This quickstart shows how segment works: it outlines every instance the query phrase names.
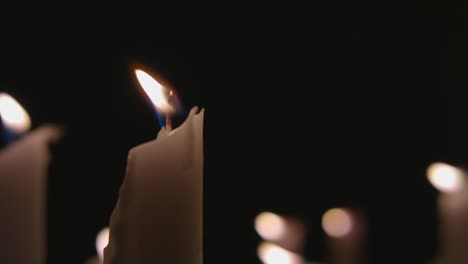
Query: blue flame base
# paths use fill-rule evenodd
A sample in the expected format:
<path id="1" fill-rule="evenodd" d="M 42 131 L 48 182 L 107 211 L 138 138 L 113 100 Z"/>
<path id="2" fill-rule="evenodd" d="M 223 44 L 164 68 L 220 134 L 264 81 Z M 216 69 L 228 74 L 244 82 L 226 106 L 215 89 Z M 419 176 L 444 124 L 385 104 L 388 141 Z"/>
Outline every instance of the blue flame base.
<path id="1" fill-rule="evenodd" d="M 4 127 L 2 126 L 0 126 L 0 136 L 1 134 L 0 141 L 0 148 L 3 148 L 15 141 L 19 136 L 17 134 L 10 131 Z"/>
<path id="2" fill-rule="evenodd" d="M 175 128 L 179 126 L 184 122 L 186 117 L 187 117 L 188 113 L 185 109 L 180 109 L 176 112 L 178 113 L 173 114 L 169 117 L 171 117 L 172 128 Z M 166 114 L 161 114 L 155 109 L 154 108 L 154 112 L 157 118 L 158 123 L 161 127 L 161 128 L 166 126 Z"/>

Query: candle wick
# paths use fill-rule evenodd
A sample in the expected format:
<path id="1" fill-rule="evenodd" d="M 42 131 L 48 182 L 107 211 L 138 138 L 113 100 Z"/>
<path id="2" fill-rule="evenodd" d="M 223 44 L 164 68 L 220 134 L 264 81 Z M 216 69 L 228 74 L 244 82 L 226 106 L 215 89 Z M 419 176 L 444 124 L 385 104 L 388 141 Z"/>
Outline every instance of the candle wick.
<path id="1" fill-rule="evenodd" d="M 166 117 L 165 128 L 169 133 L 172 129 L 172 123 L 171 118 L 169 113 L 166 113 Z"/>
<path id="2" fill-rule="evenodd" d="M 169 132 L 172 130 L 172 122 L 169 110 L 166 114 L 166 118 L 165 129 L 166 129 L 168 133 Z M 169 94 L 168 102 L 170 105 L 171 101 L 171 97 L 173 96 L 173 91 L 171 90 L 170 89 Z"/>

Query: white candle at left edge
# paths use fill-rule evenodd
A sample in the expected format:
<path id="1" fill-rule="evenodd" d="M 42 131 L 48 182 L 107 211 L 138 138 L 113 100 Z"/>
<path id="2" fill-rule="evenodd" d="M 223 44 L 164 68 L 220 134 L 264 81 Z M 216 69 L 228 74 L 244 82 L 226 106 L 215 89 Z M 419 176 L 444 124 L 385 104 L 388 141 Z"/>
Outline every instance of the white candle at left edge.
<path id="1" fill-rule="evenodd" d="M 0 208 L 1 212 L 0 221 L 0 264 L 43 264 L 46 260 L 46 200 L 47 168 L 50 158 L 48 144 L 59 139 L 62 131 L 56 126 L 52 125 L 44 125 L 20 138 L 0 151 Z M 16 133 L 20 133 L 28 130 L 30 126 L 29 117 L 22 107 L 8 94 L 0 93 L 0 113 L 4 127 Z"/>

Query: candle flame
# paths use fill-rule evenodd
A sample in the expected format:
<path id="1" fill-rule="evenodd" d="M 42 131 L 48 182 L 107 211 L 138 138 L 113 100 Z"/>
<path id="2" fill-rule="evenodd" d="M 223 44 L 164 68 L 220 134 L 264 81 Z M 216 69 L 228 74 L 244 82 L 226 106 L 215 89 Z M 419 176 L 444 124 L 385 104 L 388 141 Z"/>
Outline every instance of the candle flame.
<path id="1" fill-rule="evenodd" d="M 29 116 L 25 109 L 11 96 L 5 93 L 0 93 L 0 116 L 5 127 L 15 133 L 19 134 L 24 132 L 30 129 L 31 125 L 31 121 Z"/>
<path id="2" fill-rule="evenodd" d="M 465 183 L 465 179 L 464 172 L 460 169 L 445 163 L 438 162 L 430 165 L 427 170 L 427 175 L 428 179 L 433 186 L 440 191 L 445 192 L 456 192 L 460 191 L 463 187 Z"/>
<path id="3" fill-rule="evenodd" d="M 334 208 L 329 210 L 323 215 L 322 220 L 322 227 L 327 235 L 337 238 L 345 236 L 350 233 L 353 225 L 352 220 L 351 214 L 345 210 L 340 208 Z"/>
<path id="4" fill-rule="evenodd" d="M 150 75 L 144 71 L 136 68 L 135 73 L 137 78 L 141 86 L 155 107 L 161 112 L 169 113 L 175 111 L 174 107 L 169 103 L 168 96 L 172 96 L 173 91 L 168 91 L 168 89 L 163 86 L 154 78 Z"/>
<path id="5" fill-rule="evenodd" d="M 303 263 L 303 258 L 299 255 L 295 253 L 289 251 L 283 248 L 268 242 L 264 242 L 259 245 L 257 253 L 258 253 L 258 256 L 264 264 L 299 264 Z"/>
<path id="6" fill-rule="evenodd" d="M 98 234 L 96 238 L 96 249 L 100 262 L 103 263 L 104 252 L 104 248 L 108 245 L 109 239 L 109 228 L 107 227 L 105 228 L 103 228 Z"/>
<path id="7" fill-rule="evenodd" d="M 263 239 L 268 240 L 275 240 L 279 239 L 285 235 L 286 228 L 285 220 L 280 216 L 270 212 L 263 212 L 258 214 L 255 220 L 255 230 Z"/>

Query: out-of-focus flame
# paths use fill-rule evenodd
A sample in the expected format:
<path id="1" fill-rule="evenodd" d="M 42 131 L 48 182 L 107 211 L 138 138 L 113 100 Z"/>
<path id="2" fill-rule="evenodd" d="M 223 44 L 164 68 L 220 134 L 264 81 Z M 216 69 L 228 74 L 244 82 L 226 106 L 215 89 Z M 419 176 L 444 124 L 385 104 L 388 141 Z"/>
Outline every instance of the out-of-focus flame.
<path id="1" fill-rule="evenodd" d="M 269 212 L 262 212 L 256 216 L 255 221 L 255 230 L 263 239 L 268 240 L 275 240 L 279 239 L 284 236 L 286 229 L 285 222 L 283 218 L 273 213 Z"/>
<path id="2" fill-rule="evenodd" d="M 303 258 L 299 255 L 289 251 L 272 243 L 264 242 L 259 245 L 257 253 L 258 253 L 258 256 L 264 264 L 301 264 L 304 262 Z"/>
<path id="3" fill-rule="evenodd" d="M 460 191 L 463 187 L 465 183 L 465 176 L 462 170 L 450 165 L 444 163 L 438 162 L 439 163 L 434 163 L 429 166 L 427 170 L 427 175 L 428 179 L 432 185 L 440 191 L 445 192 L 456 192 Z"/>
<path id="4" fill-rule="evenodd" d="M 345 210 L 340 208 L 334 208 L 329 210 L 323 215 L 322 220 L 322 227 L 328 236 L 335 237 L 337 238 L 345 236 L 350 233 L 353 226 L 351 214 Z"/>
<path id="5" fill-rule="evenodd" d="M 11 131 L 18 134 L 22 133 L 30 129 L 31 125 L 31 121 L 29 116 L 25 109 L 12 97 L 8 94 L 4 93 L 0 93 L 0 116 L 2 120 L 4 126 Z"/>
<path id="6" fill-rule="evenodd" d="M 109 228 L 107 227 L 105 228 L 103 228 L 98 234 L 96 238 L 96 249 L 100 262 L 103 263 L 104 252 L 104 248 L 108 245 L 109 239 Z"/>
<path id="7" fill-rule="evenodd" d="M 163 86 L 154 78 L 150 75 L 142 70 L 136 68 L 135 73 L 137 78 L 141 86 L 153 104 L 160 112 L 169 113 L 174 112 L 175 108 L 169 103 L 168 96 L 170 96 L 172 91 L 169 91 Z"/>

